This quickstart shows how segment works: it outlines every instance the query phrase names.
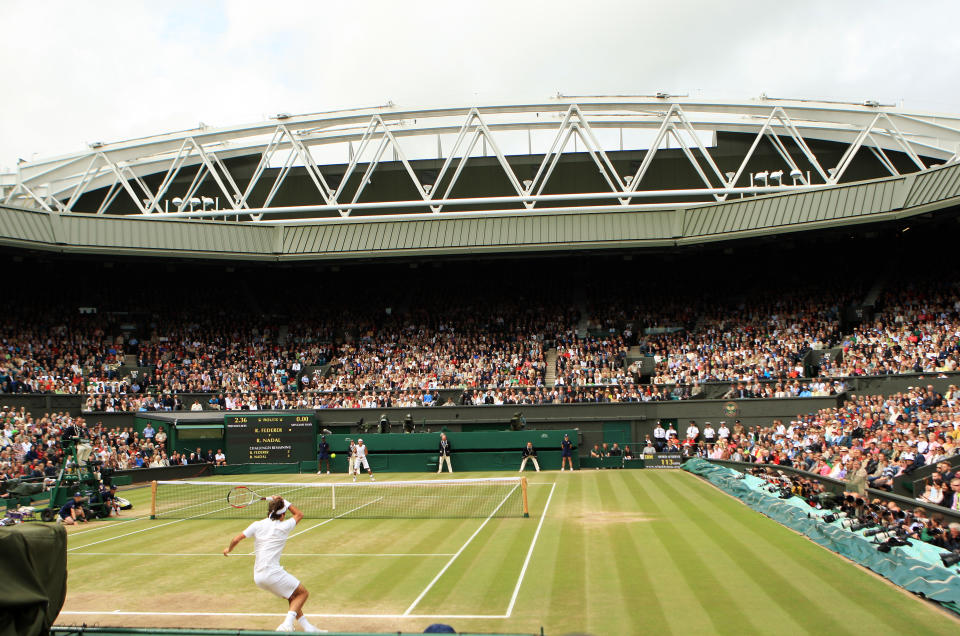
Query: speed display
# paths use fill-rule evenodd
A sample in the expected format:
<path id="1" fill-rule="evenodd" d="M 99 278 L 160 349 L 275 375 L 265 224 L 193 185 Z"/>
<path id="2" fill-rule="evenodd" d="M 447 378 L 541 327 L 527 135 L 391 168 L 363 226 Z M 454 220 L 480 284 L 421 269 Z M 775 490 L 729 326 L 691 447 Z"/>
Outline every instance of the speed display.
<path id="1" fill-rule="evenodd" d="M 315 459 L 316 440 L 314 415 L 305 413 L 269 413 L 241 412 L 225 414 L 225 440 L 227 461 L 231 464 L 254 463 L 290 463 Z"/>

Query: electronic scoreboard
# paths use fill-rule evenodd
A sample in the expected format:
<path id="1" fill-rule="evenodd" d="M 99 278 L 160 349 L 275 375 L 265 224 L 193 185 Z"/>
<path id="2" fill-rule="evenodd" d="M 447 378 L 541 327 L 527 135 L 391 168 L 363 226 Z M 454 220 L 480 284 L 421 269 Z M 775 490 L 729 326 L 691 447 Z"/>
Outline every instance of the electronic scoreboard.
<path id="1" fill-rule="evenodd" d="M 225 441 L 227 462 L 232 464 L 253 463 L 291 463 L 316 459 L 315 415 L 311 413 L 295 412 L 249 412 L 225 413 Z"/>
<path id="2" fill-rule="evenodd" d="M 644 468 L 678 469 L 682 467 L 683 463 L 683 456 L 679 453 L 656 453 L 652 454 L 643 454 Z"/>

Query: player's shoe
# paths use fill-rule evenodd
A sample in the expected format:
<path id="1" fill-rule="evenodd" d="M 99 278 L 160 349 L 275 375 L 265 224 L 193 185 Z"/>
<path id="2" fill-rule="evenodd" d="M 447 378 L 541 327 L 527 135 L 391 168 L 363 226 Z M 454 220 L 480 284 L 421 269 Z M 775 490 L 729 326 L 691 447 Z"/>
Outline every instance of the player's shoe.
<path id="1" fill-rule="evenodd" d="M 295 632 L 295 625 L 284 622 L 277 627 L 275 631 L 280 632 Z"/>
<path id="2" fill-rule="evenodd" d="M 355 474 L 353 477 L 353 482 L 356 482 L 357 480 L 357 478 Z"/>
<path id="3" fill-rule="evenodd" d="M 371 475 L 370 479 L 371 481 L 375 481 L 375 478 Z"/>
<path id="4" fill-rule="evenodd" d="M 318 470 L 317 475 L 322 475 L 323 473 L 323 471 L 319 471 Z"/>
<path id="5" fill-rule="evenodd" d="M 327 473 L 325 474 L 330 475 L 330 471 L 329 470 L 325 472 Z"/>

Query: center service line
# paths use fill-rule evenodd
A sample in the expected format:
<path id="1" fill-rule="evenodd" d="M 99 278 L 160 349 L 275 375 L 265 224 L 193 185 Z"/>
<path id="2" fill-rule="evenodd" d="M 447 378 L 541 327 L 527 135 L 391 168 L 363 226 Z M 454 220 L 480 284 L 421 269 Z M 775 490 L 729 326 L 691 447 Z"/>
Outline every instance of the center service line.
<path id="1" fill-rule="evenodd" d="M 518 483 L 514 488 L 509 491 L 505 497 L 461 547 L 451 558 L 434 578 L 406 610 L 402 616 L 406 617 L 410 615 L 412 611 L 453 563 L 485 526 L 489 521 L 499 510 L 507 500 L 519 486 Z"/>
<path id="2" fill-rule="evenodd" d="M 555 482 L 550 492 L 534 536 L 522 567 L 506 613 L 507 618 L 511 616 L 526 571 L 531 558 L 550 504 L 556 486 Z"/>

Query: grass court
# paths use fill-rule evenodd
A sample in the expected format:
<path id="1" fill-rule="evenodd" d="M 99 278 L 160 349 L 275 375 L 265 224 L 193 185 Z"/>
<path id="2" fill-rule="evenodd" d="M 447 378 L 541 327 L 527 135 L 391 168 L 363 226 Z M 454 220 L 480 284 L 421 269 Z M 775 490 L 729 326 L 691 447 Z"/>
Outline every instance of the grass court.
<path id="1" fill-rule="evenodd" d="M 559 634 L 585 632 L 598 635 L 646 633 L 677 634 L 958 634 L 960 621 L 755 512 L 685 471 L 644 470 L 586 471 L 528 473 L 531 518 L 447 519 L 304 519 L 291 535 L 281 562 L 312 593 L 304 610 L 318 627 L 332 631 L 420 632 L 432 622 L 446 622 L 461 631 Z M 241 520 L 149 520 L 149 487 L 124 492 L 134 505 L 127 518 L 68 527 L 68 596 L 57 624 L 275 629 L 286 610 L 286 602 L 258 589 L 252 582 L 253 540 L 244 540 L 228 558 L 221 551 L 249 522 Z M 346 475 L 254 475 L 211 478 L 226 481 L 347 481 Z M 498 472 L 457 474 L 453 477 L 506 476 Z M 403 479 L 394 473 L 377 479 Z"/>

